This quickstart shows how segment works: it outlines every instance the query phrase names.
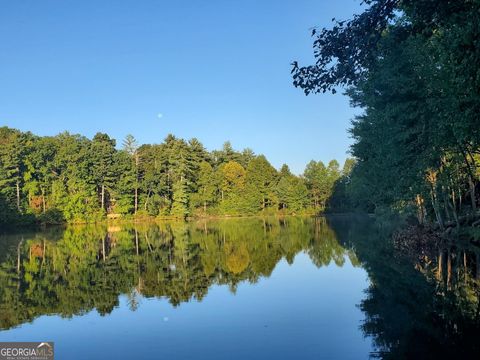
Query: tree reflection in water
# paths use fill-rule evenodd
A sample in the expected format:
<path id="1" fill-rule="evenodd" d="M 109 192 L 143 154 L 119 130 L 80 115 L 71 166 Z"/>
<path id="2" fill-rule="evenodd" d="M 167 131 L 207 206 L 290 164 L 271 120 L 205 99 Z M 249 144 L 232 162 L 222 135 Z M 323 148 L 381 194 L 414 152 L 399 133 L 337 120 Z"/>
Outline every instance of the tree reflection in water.
<path id="1" fill-rule="evenodd" d="M 292 218 L 283 219 L 246 219 L 190 223 L 176 222 L 140 224 L 117 226 L 72 226 L 63 230 L 55 229 L 43 232 L 3 237 L 1 241 L 5 253 L 0 266 L 0 329 L 7 329 L 32 320 L 41 315 L 56 314 L 66 317 L 85 313 L 93 309 L 104 315 L 109 314 L 119 303 L 119 295 L 126 294 L 132 311 L 141 305 L 141 297 L 164 297 L 174 306 L 193 299 L 202 300 L 212 285 L 227 285 L 234 294 L 239 283 L 245 281 L 255 284 L 260 278 L 269 276 L 282 258 L 291 264 L 296 254 L 304 250 L 318 267 L 328 265 L 332 260 L 341 267 L 346 254 L 356 263 L 354 254 L 340 246 L 333 231 L 329 228 L 324 218 Z"/>
<path id="2" fill-rule="evenodd" d="M 240 282 L 256 283 L 261 278 L 270 276 L 278 262 L 283 259 L 291 264 L 298 253 L 305 252 L 317 267 L 333 264 L 342 267 L 348 257 L 353 266 L 363 266 L 368 273 L 371 282 L 359 306 L 366 316 L 361 328 L 365 336 L 373 338 L 374 350 L 371 356 L 385 358 L 420 358 L 467 357 L 478 353 L 479 311 L 480 250 L 471 246 L 458 244 L 428 249 L 416 257 L 408 256 L 391 244 L 388 228 L 377 227 L 371 220 L 347 217 L 319 218 L 285 218 L 159 223 L 58 228 L 36 233 L 4 236 L 0 238 L 0 329 L 8 329 L 33 320 L 41 315 L 56 314 L 65 317 L 84 314 L 94 309 L 103 315 L 109 314 L 119 303 L 119 295 L 126 295 L 130 309 L 134 311 L 141 305 L 142 298 L 159 297 L 167 299 L 174 306 L 193 300 L 201 301 L 213 285 L 227 285 L 234 294 Z"/>
<path id="3" fill-rule="evenodd" d="M 479 301 L 480 291 L 480 249 L 467 243 L 456 242 L 426 249 L 420 249 L 415 256 L 395 248 L 391 240 L 391 227 L 383 228 L 360 221 L 338 217 L 329 220 L 329 224 L 336 232 L 342 245 L 347 248 L 354 248 L 359 260 L 368 273 L 371 285 L 366 291 L 366 297 L 359 305 L 366 317 L 361 327 L 365 335 L 373 338 L 374 344 L 373 356 L 387 359 L 476 358 L 480 352 L 479 340 L 480 332 Z"/>

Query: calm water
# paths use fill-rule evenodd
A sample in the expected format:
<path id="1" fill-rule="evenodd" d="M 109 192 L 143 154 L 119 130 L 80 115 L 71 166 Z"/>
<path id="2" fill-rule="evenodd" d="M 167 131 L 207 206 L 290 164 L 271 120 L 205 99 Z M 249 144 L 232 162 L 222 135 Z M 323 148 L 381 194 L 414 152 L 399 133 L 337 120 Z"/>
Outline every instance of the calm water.
<path id="1" fill-rule="evenodd" d="M 478 285 L 480 270 L 478 249 L 459 245 L 417 250 L 414 255 L 390 244 L 388 230 L 380 228 L 367 219 L 341 217 L 328 219 L 323 218 L 251 219 L 95 227 L 74 227 L 0 237 L 0 341 L 55 341 L 56 359 L 154 358 L 193 359 L 360 359 L 375 356 L 386 358 L 427 358 L 450 354 L 467 358 L 478 352 L 479 326 Z"/>

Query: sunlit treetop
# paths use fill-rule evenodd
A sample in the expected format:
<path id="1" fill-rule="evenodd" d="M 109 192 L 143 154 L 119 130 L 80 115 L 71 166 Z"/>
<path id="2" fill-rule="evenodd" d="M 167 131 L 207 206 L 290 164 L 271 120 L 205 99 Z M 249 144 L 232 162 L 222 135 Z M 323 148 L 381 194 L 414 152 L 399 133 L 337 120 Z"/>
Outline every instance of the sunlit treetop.
<path id="1" fill-rule="evenodd" d="M 374 64 L 379 55 L 379 45 L 384 33 L 390 25 L 402 18 L 402 29 L 411 34 L 425 34 L 432 33 L 435 28 L 446 22 L 456 14 L 468 11 L 472 11 L 475 7 L 474 1 L 464 0 L 451 1 L 441 0 L 365 0 L 361 3 L 367 7 L 365 11 L 349 20 L 343 20 L 331 19 L 334 24 L 331 28 L 313 29 L 312 33 L 315 64 L 301 67 L 296 60 L 292 64 L 293 85 L 304 90 L 305 94 L 327 92 L 335 93 L 338 87 L 351 86 L 364 76 Z"/>

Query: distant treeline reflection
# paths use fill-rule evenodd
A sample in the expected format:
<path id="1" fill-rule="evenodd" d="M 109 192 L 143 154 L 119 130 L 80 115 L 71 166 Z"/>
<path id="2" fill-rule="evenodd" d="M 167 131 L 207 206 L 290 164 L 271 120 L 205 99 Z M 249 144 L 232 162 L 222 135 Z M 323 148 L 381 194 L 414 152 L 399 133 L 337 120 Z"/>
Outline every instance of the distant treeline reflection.
<path id="1" fill-rule="evenodd" d="M 148 223 L 117 226 L 74 226 L 27 234 L 10 235 L 0 238 L 0 329 L 9 329 L 49 313 L 69 317 L 95 310 L 102 315 L 110 314 L 119 303 L 119 295 L 126 295 L 131 310 L 137 310 L 143 297 L 165 298 L 174 306 L 193 300 L 201 301 L 213 285 L 227 285 L 234 294 L 240 282 L 254 283 L 271 275 L 280 260 L 293 263 L 296 254 L 305 253 L 318 268 L 332 264 L 343 266 L 347 260 L 354 266 L 363 266 L 371 281 L 359 306 L 365 315 L 361 328 L 365 336 L 372 338 L 374 347 L 371 356 L 392 359 L 461 357 L 468 358 L 479 351 L 480 317 L 480 249 L 467 243 L 444 244 L 408 252 L 391 241 L 391 227 L 380 227 L 370 219 L 340 216 L 325 218 L 292 217 L 282 218 L 250 218 L 213 221 Z"/>
<path id="2" fill-rule="evenodd" d="M 283 259 L 292 264 L 296 254 L 304 250 L 318 267 L 334 262 L 339 266 L 343 265 L 347 255 L 353 264 L 359 264 L 353 252 L 342 247 L 324 218 L 290 218 L 286 219 L 249 219 L 215 222 L 144 224 L 120 226 L 89 226 L 73 227 L 25 236 L 17 235 L 1 242 L 6 248 L 6 258 L 1 259 L 0 286 L 0 328 L 6 329 L 45 314 L 57 314 L 68 317 L 95 309 L 101 314 L 108 314 L 119 304 L 118 295 L 127 294 L 132 311 L 136 309 L 140 297 L 165 297 L 174 306 L 192 299 L 202 300 L 212 285 L 228 285 L 232 292 L 236 291 L 237 285 L 244 280 L 255 284 L 260 278 L 270 276 L 277 263 Z"/>

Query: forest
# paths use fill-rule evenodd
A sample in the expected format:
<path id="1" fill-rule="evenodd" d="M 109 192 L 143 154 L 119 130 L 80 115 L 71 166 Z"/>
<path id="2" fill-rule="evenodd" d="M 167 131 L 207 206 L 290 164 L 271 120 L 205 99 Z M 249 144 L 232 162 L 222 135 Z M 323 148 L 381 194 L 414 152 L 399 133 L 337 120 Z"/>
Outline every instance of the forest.
<path id="1" fill-rule="evenodd" d="M 354 141 L 351 152 L 356 161 L 347 185 L 343 188 L 341 205 L 381 213 L 387 211 L 415 215 L 420 223 L 434 223 L 438 228 L 447 230 L 466 225 L 479 225 L 478 201 L 480 166 L 480 2 L 468 0 L 365 0 L 365 11 L 349 20 L 332 19 L 333 24 L 330 28 L 312 29 L 315 64 L 307 66 L 292 63 L 293 83 L 307 94 L 343 91 L 350 97 L 352 105 L 364 111 L 352 121 L 350 132 Z"/>
<path id="2" fill-rule="evenodd" d="M 161 144 L 141 145 L 129 134 L 120 145 L 106 134 L 98 133 L 92 139 L 67 133 L 43 137 L 5 127 L 0 129 L 0 224 L 23 222 L 55 223 L 62 222 L 90 222 L 106 218 L 139 216 L 170 217 L 233 216 L 281 213 L 286 214 L 317 214 L 327 210 L 334 212 L 359 211 L 380 213 L 391 212 L 415 216 L 420 224 L 429 223 L 443 229 L 480 224 L 479 204 L 480 170 L 480 2 L 468 0 L 364 0 L 364 12 L 348 20 L 332 19 L 333 27 L 312 30 L 315 64 L 306 66 L 292 62 L 293 84 L 308 94 L 344 91 L 353 105 L 363 111 L 354 119 L 349 130 L 352 138 L 351 155 L 342 168 L 334 159 L 328 165 L 318 161 L 309 162 L 301 176 L 293 175 L 285 164 L 278 171 L 262 156 L 249 149 L 236 152 L 228 141 L 221 150 L 207 151 L 197 139 L 186 141 L 170 134 Z"/>
<path id="3" fill-rule="evenodd" d="M 320 161 L 310 161 L 301 176 L 293 175 L 286 164 L 279 169 L 275 169 L 263 155 L 257 155 L 251 150 L 236 151 L 228 141 L 222 149 L 209 152 L 197 139 L 184 140 L 169 134 L 162 143 L 140 145 L 132 135 L 128 135 L 117 148 L 117 141 L 102 133 L 98 133 L 91 139 L 65 132 L 55 136 L 39 136 L 3 126 L 0 130 L 0 225 L 33 223 L 54 224 L 65 222 L 80 223 L 100 221 L 107 218 L 158 217 L 186 218 L 190 217 L 289 214 L 314 214 L 324 211 L 339 179 L 347 177 L 353 163 L 353 159 L 347 159 L 342 170 L 335 159 L 326 165 Z"/>

